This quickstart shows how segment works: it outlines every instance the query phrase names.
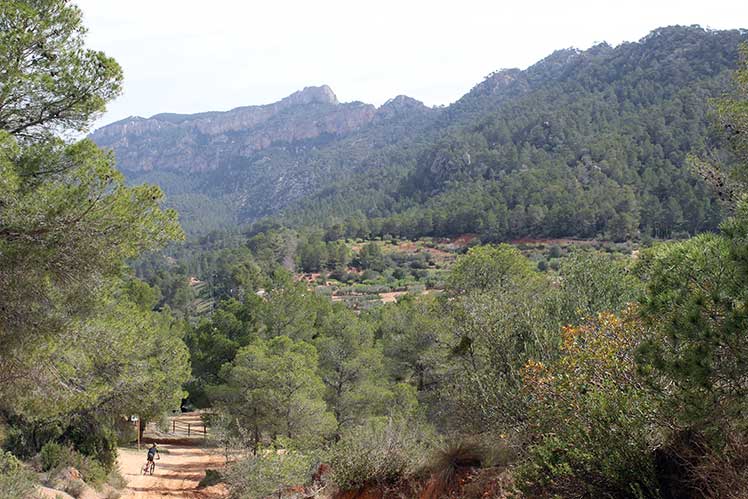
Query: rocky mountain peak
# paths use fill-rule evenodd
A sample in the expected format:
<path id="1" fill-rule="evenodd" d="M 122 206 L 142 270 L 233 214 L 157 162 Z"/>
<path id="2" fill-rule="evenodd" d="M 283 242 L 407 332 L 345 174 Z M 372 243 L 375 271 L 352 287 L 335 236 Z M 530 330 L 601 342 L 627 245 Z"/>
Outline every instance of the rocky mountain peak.
<path id="1" fill-rule="evenodd" d="M 496 94 L 524 79 L 522 70 L 515 68 L 497 70 L 490 74 L 480 83 L 473 88 L 468 95 L 487 95 Z"/>
<path id="2" fill-rule="evenodd" d="M 381 106 L 380 109 L 390 108 L 399 109 L 405 109 L 425 107 L 425 106 L 422 102 L 418 100 L 405 95 L 399 95 L 391 99 L 390 99 Z"/>
<path id="3" fill-rule="evenodd" d="M 359 129 L 372 121 L 376 112 L 374 106 L 358 103 L 340 103 L 330 87 L 323 85 L 306 87 L 277 102 L 263 105 L 239 107 L 226 111 L 191 114 L 162 113 L 148 118 L 131 117 L 101 128 L 92 133 L 91 137 L 98 145 L 115 150 L 120 169 L 131 172 L 166 170 L 189 172 L 214 170 L 239 158 L 248 158 L 257 152 L 273 145 L 290 144 L 331 136 L 342 136 Z"/>
<path id="4" fill-rule="evenodd" d="M 323 104 L 338 105 L 339 102 L 333 90 L 327 85 L 322 85 L 320 86 L 310 86 L 296 92 L 281 100 L 281 104 L 289 106 L 302 105 L 317 103 Z"/>
<path id="5" fill-rule="evenodd" d="M 389 119 L 401 115 L 411 115 L 414 113 L 426 112 L 431 109 L 420 101 L 405 95 L 399 95 L 390 99 L 377 109 L 377 117 L 379 120 L 384 119 Z"/>

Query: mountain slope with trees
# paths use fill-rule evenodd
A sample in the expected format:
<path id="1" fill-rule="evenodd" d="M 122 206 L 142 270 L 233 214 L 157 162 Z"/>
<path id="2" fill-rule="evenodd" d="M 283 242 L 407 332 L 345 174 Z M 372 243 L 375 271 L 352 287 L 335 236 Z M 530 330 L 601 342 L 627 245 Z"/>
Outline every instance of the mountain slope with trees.
<path id="1" fill-rule="evenodd" d="M 151 181 L 164 187 L 173 206 L 178 207 L 190 232 L 272 218 L 288 226 L 340 226 L 348 236 L 367 236 L 389 234 L 408 237 L 476 232 L 491 241 L 523 236 L 558 236 L 628 238 L 640 232 L 661 238 L 715 229 L 721 215 L 719 206 L 688 166 L 687 153 L 716 149 L 717 144 L 708 122 L 708 100 L 729 90 L 728 71 L 737 63 L 737 45 L 748 37 L 744 30 L 720 31 L 680 26 L 656 29 L 640 41 L 613 47 L 603 43 L 586 50 L 562 49 L 525 70 L 512 69 L 495 72 L 452 105 L 433 110 L 406 96 L 397 97 L 378 109 L 358 103 L 339 104 L 327 87 L 307 89 L 273 105 L 188 116 L 162 115 L 103 127 L 91 136 L 101 145 L 113 146 L 132 182 Z M 191 163 L 170 155 L 174 140 L 212 158 Z M 239 127 L 233 114 L 280 108 L 272 117 Z M 341 114 L 346 126 L 323 128 Z M 308 133 L 307 124 L 317 123 L 314 133 Z"/>
<path id="2" fill-rule="evenodd" d="M 340 103 L 328 86 L 306 88 L 274 104 L 244 107 L 221 113 L 202 113 L 194 115 L 160 114 L 147 119 L 135 117 L 126 119 L 95 131 L 90 137 L 99 145 L 114 151 L 121 169 L 133 183 L 150 182 L 162 186 L 169 196 L 171 205 L 179 209 L 189 230 L 197 231 L 254 220 L 259 217 L 274 214 L 291 203 L 322 188 L 360 167 L 375 162 L 378 152 L 424 132 L 439 112 L 405 96 L 395 97 L 379 108 L 358 102 Z"/>
<path id="3" fill-rule="evenodd" d="M 439 138 L 417 156 L 414 167 L 401 169 L 400 182 L 371 183 L 369 171 L 308 198 L 286 212 L 286 222 L 304 224 L 337 219 L 350 235 L 389 234 L 408 237 L 476 232 L 489 241 L 525 236 L 629 238 L 640 231 L 659 238 L 714 229 L 721 215 L 715 199 L 692 173 L 687 160 L 689 152 L 713 150 L 717 145 L 708 118 L 710 98 L 720 96 L 730 88 L 727 72 L 737 61 L 736 45 L 747 37 L 744 31 L 714 32 L 695 27 L 671 27 L 656 30 L 639 42 L 612 47 L 602 44 L 585 51 L 560 50 L 525 71 L 504 70 L 489 77 L 441 114 Z"/>

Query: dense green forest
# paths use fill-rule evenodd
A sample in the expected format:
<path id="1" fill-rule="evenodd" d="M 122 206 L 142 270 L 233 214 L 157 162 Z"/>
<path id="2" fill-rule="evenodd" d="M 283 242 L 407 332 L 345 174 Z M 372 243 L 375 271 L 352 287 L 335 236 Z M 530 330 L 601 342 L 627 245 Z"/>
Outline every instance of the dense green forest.
<path id="1" fill-rule="evenodd" d="M 707 117 L 709 97 L 717 97 L 727 88 L 728 72 L 737 59 L 736 48 L 745 35 L 740 32 L 710 32 L 697 27 L 672 27 L 655 30 L 640 42 L 611 47 L 603 43 L 585 51 L 561 50 L 524 71 L 508 70 L 495 73 L 442 113 L 440 130 L 429 144 L 408 143 L 393 150 L 383 149 L 382 169 L 365 169 L 286 210 L 285 222 L 292 224 L 342 224 L 348 236 L 389 235 L 408 237 L 478 233 L 491 242 L 520 237 L 605 237 L 622 241 L 642 233 L 655 237 L 681 236 L 716 229 L 722 214 L 717 201 L 692 174 L 687 155 L 711 152 L 719 146 Z M 409 162 L 400 159 L 407 151 Z"/>
<path id="2" fill-rule="evenodd" d="M 695 28 L 665 28 L 638 43 L 558 53 L 524 72 L 499 72 L 429 122 L 436 141 L 413 148 L 396 167 L 379 169 L 378 179 L 390 178 L 385 189 L 363 173 L 293 207 L 283 217 L 185 239 L 177 217 L 155 185 L 128 186 L 112 155 L 87 139 L 75 139 L 122 89 L 123 72 L 113 59 L 86 47 L 80 9 L 65 0 L 22 0 L 0 3 L 0 415 L 0 491 L 9 499 L 28 499 L 40 482 L 73 465 L 90 484 L 117 483 L 116 449 L 135 438 L 128 416 L 154 421 L 173 411 L 204 409 L 214 440 L 234 461 L 212 474 L 236 498 L 291 497 L 303 488 L 308 497 L 539 498 L 743 498 L 748 488 L 746 413 L 748 367 L 748 47 L 741 32 L 711 32 Z M 367 289 L 403 294 L 376 306 L 325 294 L 328 287 L 346 286 L 358 298 Z M 570 240 L 510 244 L 498 242 L 515 236 L 603 236 L 608 241 Z M 371 207 L 332 221 L 324 215 L 355 205 Z M 481 237 L 440 238 L 468 231 Z M 381 152 L 391 161 L 399 145 Z"/>

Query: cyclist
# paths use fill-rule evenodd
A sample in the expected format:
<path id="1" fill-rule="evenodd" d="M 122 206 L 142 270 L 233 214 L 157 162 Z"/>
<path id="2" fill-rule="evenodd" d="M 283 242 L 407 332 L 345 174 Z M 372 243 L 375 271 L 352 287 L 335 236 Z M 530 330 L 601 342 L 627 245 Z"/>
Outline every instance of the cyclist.
<path id="1" fill-rule="evenodd" d="M 148 450 L 147 457 L 147 461 L 145 467 L 144 472 L 149 472 L 152 474 L 155 467 L 154 458 L 160 459 L 160 455 L 156 445 L 155 441 Z"/>

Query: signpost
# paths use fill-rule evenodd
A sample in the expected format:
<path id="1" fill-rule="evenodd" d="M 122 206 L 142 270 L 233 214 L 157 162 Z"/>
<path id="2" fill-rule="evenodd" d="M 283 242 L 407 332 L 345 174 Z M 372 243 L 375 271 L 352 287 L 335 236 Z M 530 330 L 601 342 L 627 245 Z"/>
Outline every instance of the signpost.
<path id="1" fill-rule="evenodd" d="M 140 426 L 141 424 L 140 419 L 138 416 L 132 415 L 134 416 L 131 416 L 130 420 L 135 422 L 136 424 L 137 444 L 137 448 L 140 452 L 141 448 L 141 443 L 140 439 L 141 437 Z"/>

